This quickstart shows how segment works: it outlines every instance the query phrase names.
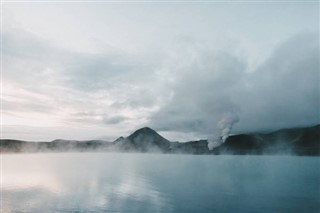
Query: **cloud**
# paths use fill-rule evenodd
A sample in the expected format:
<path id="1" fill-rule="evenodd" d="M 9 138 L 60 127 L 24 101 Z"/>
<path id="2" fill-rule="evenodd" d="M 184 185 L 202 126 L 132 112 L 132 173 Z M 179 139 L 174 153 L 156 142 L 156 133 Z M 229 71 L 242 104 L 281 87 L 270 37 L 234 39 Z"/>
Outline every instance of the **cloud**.
<path id="1" fill-rule="evenodd" d="M 138 127 L 148 125 L 155 129 L 176 135 L 187 133 L 193 135 L 209 136 L 218 130 L 218 124 L 225 114 L 231 112 L 237 115 L 240 120 L 234 127 L 234 132 L 269 130 L 288 127 L 312 125 L 320 122 L 319 107 L 319 45 L 318 34 L 306 33 L 297 35 L 278 45 L 269 57 L 252 70 L 247 59 L 232 48 L 218 49 L 204 45 L 198 39 L 176 39 L 174 45 L 155 51 L 151 54 L 130 55 L 117 52 L 80 53 L 65 49 L 30 32 L 19 29 L 3 31 L 3 80 L 3 104 L 5 113 L 19 117 L 23 114 L 24 120 L 19 120 L 15 125 L 27 124 L 29 118 L 36 122 L 40 112 L 42 122 L 47 113 L 53 116 L 54 123 L 68 127 L 74 125 L 84 126 L 91 125 L 100 127 L 113 128 L 113 132 L 119 132 L 116 127 L 128 131 Z"/>
<path id="2" fill-rule="evenodd" d="M 14 101 L 2 100 L 2 109 L 4 112 L 7 111 L 11 111 L 30 112 L 35 111 L 40 112 L 49 113 L 54 111 L 54 109 L 47 104 L 42 104 L 44 103 L 39 104 L 37 103 L 33 103 L 29 101 Z"/>
<path id="3" fill-rule="evenodd" d="M 243 126 L 249 128 L 254 127 L 258 129 L 273 129 L 297 126 L 303 126 L 316 124 L 320 123 L 319 109 L 320 105 L 319 94 L 320 90 L 319 67 L 319 43 L 318 34 L 305 33 L 294 36 L 278 46 L 273 53 L 255 72 L 248 76 L 248 86 L 246 100 L 242 105 L 242 117 L 248 120 Z M 245 102 L 250 103 L 246 107 Z"/>
<path id="4" fill-rule="evenodd" d="M 151 117 L 150 125 L 161 130 L 172 130 L 188 132 L 192 131 L 206 133 L 212 132 L 215 125 L 221 118 L 222 114 L 231 110 L 238 110 L 238 107 L 232 98 L 237 91 L 236 88 L 241 88 L 246 67 L 246 63 L 242 61 L 228 52 L 221 51 L 217 52 L 202 52 L 199 49 L 196 56 L 194 56 L 195 51 L 192 51 L 192 58 L 195 60 L 188 60 L 189 55 L 186 56 L 186 61 L 192 61 L 179 69 L 181 69 L 174 78 L 172 89 L 174 94 L 170 102 Z"/>
<path id="5" fill-rule="evenodd" d="M 210 135 L 217 131 L 217 126 L 224 114 L 229 112 L 236 113 L 241 121 L 235 126 L 235 132 L 256 131 L 264 131 L 282 128 L 311 125 L 320 123 L 319 110 L 319 91 L 319 45 L 318 34 L 304 33 L 293 37 L 278 45 L 269 58 L 255 68 L 254 72 L 248 72 L 247 62 L 230 52 L 198 52 L 194 60 L 186 66 L 174 77 L 175 81 L 172 87 L 173 95 L 170 101 L 158 111 L 152 115 L 149 124 L 153 127 L 164 131 L 197 132 L 203 135 Z"/>
<path id="6" fill-rule="evenodd" d="M 123 116 L 110 116 L 112 117 L 108 117 L 104 119 L 104 121 L 106 124 L 110 124 L 112 125 L 117 124 L 121 122 L 124 122 L 127 118 Z"/>
<path id="7" fill-rule="evenodd" d="M 16 28 L 18 29 L 7 29 L 2 32 L 4 45 L 3 54 L 3 95 L 2 100 L 5 117 L 3 125 L 30 125 L 30 121 L 43 123 L 46 116 L 48 125 L 63 126 L 67 129 L 71 126 L 94 126 L 101 128 L 119 128 L 123 131 L 131 130 L 145 122 L 146 118 L 161 99 L 159 94 L 163 91 L 158 89 L 159 85 L 152 60 L 148 61 L 143 57 L 112 52 L 90 53 L 76 52 L 62 48 L 49 41 L 43 39 L 38 35 L 28 31 Z M 131 118 L 126 120 L 126 128 L 120 118 Z M 114 129 L 111 132 L 119 132 Z"/>

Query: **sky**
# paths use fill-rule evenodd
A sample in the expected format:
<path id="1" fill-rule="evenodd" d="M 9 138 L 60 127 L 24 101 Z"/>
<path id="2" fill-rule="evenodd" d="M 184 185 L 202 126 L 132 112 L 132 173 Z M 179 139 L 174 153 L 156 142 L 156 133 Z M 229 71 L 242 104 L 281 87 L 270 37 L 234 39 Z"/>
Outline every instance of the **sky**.
<path id="1" fill-rule="evenodd" d="M 114 140 L 120 136 L 126 136 L 138 128 L 149 126 L 170 140 L 184 141 L 209 138 L 218 133 L 219 125 L 227 116 L 235 117 L 230 134 L 249 132 L 265 132 L 280 129 L 315 125 L 320 123 L 319 24 L 319 1 L 281 1 L 265 2 L 261 1 L 219 2 L 69 2 L 21 2 L 5 1 L 2 5 L 2 91 L 1 96 L 2 138 L 9 138 L 39 141 L 61 138 L 82 140 L 95 139 Z"/>

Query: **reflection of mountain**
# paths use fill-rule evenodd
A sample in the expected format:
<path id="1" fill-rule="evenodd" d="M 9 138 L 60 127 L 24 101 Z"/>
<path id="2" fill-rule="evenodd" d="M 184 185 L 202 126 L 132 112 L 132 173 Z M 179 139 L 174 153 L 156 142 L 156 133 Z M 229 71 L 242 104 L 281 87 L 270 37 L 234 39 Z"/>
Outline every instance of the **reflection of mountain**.
<path id="1" fill-rule="evenodd" d="M 47 152 L 80 151 L 105 151 L 128 152 L 151 152 L 174 153 L 201 154 L 285 154 L 308 155 L 320 155 L 320 125 L 312 127 L 289 129 L 285 129 L 266 134 L 257 133 L 234 135 L 229 137 L 225 143 L 211 151 L 208 149 L 206 140 L 194 141 L 182 143 L 178 142 L 171 142 L 164 138 L 155 131 L 147 127 L 138 130 L 127 137 L 120 137 L 113 142 L 109 142 L 97 140 L 85 141 L 56 140 L 49 142 L 29 142 L 6 139 L 1 139 L 1 152 L 38 152 L 43 151 Z"/>

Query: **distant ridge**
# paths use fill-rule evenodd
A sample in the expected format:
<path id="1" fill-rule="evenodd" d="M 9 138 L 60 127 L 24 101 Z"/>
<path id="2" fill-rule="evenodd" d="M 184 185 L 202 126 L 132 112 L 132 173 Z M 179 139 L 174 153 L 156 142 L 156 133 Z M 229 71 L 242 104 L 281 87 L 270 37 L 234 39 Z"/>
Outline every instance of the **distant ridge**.
<path id="1" fill-rule="evenodd" d="M 218 153 L 241 154 L 283 154 L 306 155 L 313 155 L 320 156 L 320 125 L 315 126 L 302 128 L 283 129 L 273 132 L 264 134 L 258 133 L 235 135 L 228 138 L 224 144 L 223 144 L 215 150 Z"/>
<path id="2" fill-rule="evenodd" d="M 254 133 L 229 136 L 225 142 L 211 151 L 208 148 L 208 144 L 207 140 L 192 141 L 183 143 L 177 142 L 171 142 L 160 135 L 154 130 L 148 127 L 138 129 L 127 137 L 120 137 L 113 142 L 97 140 L 81 141 L 57 139 L 50 142 L 31 142 L 9 139 L 1 139 L 0 149 L 2 153 L 11 152 L 89 152 L 93 151 L 98 152 L 130 152 L 159 153 L 172 153 L 195 154 L 233 154 L 240 155 L 249 154 L 260 155 L 264 154 L 271 155 L 299 155 L 320 156 L 320 125 L 302 128 L 283 129 L 273 132 L 265 134 L 259 133 Z"/>

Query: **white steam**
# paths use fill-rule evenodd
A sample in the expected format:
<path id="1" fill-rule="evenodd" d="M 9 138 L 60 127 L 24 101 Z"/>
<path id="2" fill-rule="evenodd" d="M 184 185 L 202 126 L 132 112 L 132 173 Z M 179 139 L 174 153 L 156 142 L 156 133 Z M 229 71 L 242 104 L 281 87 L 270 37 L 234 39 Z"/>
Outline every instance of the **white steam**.
<path id="1" fill-rule="evenodd" d="M 239 122 L 239 117 L 234 113 L 226 113 L 218 123 L 217 128 L 218 126 L 218 130 L 217 132 L 212 138 L 208 139 L 208 146 L 209 150 L 211 150 L 216 147 L 224 143 L 229 136 L 231 132 L 232 128 L 235 123 Z"/>

